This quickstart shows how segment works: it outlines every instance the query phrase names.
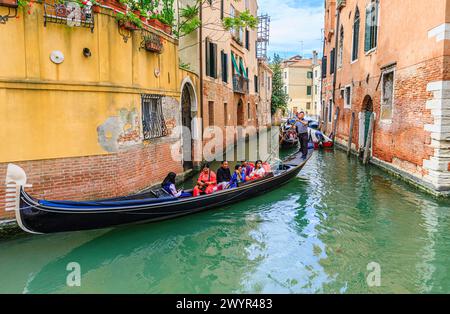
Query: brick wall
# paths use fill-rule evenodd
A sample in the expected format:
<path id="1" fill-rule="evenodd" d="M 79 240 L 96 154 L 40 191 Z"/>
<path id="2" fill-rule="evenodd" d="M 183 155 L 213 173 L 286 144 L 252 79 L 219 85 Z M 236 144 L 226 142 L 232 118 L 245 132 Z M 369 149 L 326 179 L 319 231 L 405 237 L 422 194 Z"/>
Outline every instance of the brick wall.
<path id="1" fill-rule="evenodd" d="M 139 191 L 163 180 L 167 173 L 171 171 L 178 173 L 184 172 L 181 163 L 172 160 L 170 150 L 172 143 L 164 139 L 160 139 L 150 144 L 142 144 L 125 151 L 111 154 L 85 157 L 67 158 L 19 162 L 15 163 L 24 169 L 28 178 L 28 182 L 34 186 L 26 191 L 35 197 L 47 199 L 80 200 L 96 199 L 126 195 Z M 3 186 L 0 190 L 0 219 L 10 218 L 14 217 L 14 212 L 5 212 L 3 203 L 5 190 Z M 0 163 L 0 179 L 5 178 L 7 163 Z"/>
<path id="2" fill-rule="evenodd" d="M 396 69 L 394 80 L 395 80 L 393 115 L 392 121 L 387 123 L 380 120 L 381 105 L 381 87 L 380 76 L 371 77 L 368 81 L 354 82 L 352 93 L 352 109 L 344 108 L 344 100 L 341 96 L 337 85 L 335 107 L 341 108 L 336 137 L 337 141 L 348 142 L 348 137 L 352 111 L 356 112 L 356 117 L 352 140 L 353 145 L 357 145 L 359 134 L 358 114 L 365 110 L 363 107 L 364 99 L 367 95 L 371 97 L 373 102 L 373 110 L 376 114 L 376 119 L 374 127 L 373 148 L 373 157 L 389 163 L 421 178 L 428 173 L 423 167 L 424 160 L 428 160 L 434 154 L 434 150 L 431 146 L 430 132 L 426 130 L 425 125 L 433 123 L 433 117 L 426 105 L 428 100 L 432 99 L 432 94 L 427 91 L 427 83 L 441 80 L 444 63 L 443 57 L 437 57 L 406 68 Z M 332 131 L 332 123 L 328 123 L 328 131 Z"/>

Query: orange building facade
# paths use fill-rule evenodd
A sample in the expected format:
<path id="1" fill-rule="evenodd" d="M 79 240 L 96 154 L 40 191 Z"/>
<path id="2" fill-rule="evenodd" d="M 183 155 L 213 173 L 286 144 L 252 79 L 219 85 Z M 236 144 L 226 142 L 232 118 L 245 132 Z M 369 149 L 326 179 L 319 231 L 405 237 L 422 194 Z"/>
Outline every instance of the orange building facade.
<path id="1" fill-rule="evenodd" d="M 440 194 L 448 194 L 450 190 L 450 109 L 450 73 L 448 65 L 450 61 L 450 0 L 434 0 L 432 6 L 429 2 L 401 0 L 394 1 L 378 0 L 325 0 L 324 48 L 322 64 L 322 122 L 328 133 L 335 131 L 336 142 L 346 146 L 351 139 L 351 150 L 361 154 L 370 135 L 372 142 L 370 153 L 372 162 L 397 173 L 409 180 Z M 368 134 L 371 114 L 374 113 L 373 135 Z M 352 113 L 355 117 L 352 138 L 349 139 Z"/>

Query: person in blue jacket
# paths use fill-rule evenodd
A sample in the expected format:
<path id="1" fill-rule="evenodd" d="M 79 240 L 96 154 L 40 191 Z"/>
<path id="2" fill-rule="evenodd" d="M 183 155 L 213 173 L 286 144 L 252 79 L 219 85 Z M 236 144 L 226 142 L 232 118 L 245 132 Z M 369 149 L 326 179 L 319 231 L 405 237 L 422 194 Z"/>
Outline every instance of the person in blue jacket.
<path id="1" fill-rule="evenodd" d="M 238 165 L 235 166 L 235 170 L 232 176 L 229 184 L 229 188 L 234 188 L 238 187 L 238 183 L 241 182 L 245 182 L 246 173 L 242 166 L 238 164 Z"/>

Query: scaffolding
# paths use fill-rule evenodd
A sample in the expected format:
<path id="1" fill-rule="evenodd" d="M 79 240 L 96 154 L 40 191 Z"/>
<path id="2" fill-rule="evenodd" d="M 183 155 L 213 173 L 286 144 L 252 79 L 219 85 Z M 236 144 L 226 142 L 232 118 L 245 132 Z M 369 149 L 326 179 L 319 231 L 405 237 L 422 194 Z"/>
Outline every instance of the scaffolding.
<path id="1" fill-rule="evenodd" d="M 266 14 L 267 15 L 262 15 L 258 17 L 259 21 L 258 29 L 257 46 L 257 56 L 258 60 L 267 60 L 267 50 L 269 42 L 270 21 L 270 17 Z"/>

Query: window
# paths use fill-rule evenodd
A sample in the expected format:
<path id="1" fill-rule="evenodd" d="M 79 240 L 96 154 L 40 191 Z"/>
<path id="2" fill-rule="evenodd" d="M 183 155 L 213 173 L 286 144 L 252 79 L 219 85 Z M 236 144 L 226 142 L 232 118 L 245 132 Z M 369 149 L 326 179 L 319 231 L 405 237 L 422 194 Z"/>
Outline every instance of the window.
<path id="1" fill-rule="evenodd" d="M 224 103 L 224 126 L 227 126 L 228 122 L 228 108 L 227 103 Z"/>
<path id="2" fill-rule="evenodd" d="M 143 134 L 144 140 L 162 137 L 168 134 L 162 110 L 162 96 L 158 95 L 144 94 L 141 97 L 141 101 Z"/>
<path id="3" fill-rule="evenodd" d="M 249 30 L 246 30 L 245 33 L 245 38 L 246 36 L 245 42 L 245 46 L 247 50 L 250 50 L 250 34 Z"/>
<path id="4" fill-rule="evenodd" d="M 312 91 L 312 86 L 307 86 L 307 95 L 310 96 Z"/>
<path id="5" fill-rule="evenodd" d="M 255 93 L 258 93 L 259 91 L 258 80 L 258 76 L 255 75 L 254 78 L 254 83 Z"/>
<path id="6" fill-rule="evenodd" d="M 251 119 L 250 108 L 250 103 L 248 103 L 247 106 L 247 115 L 249 121 Z"/>
<path id="7" fill-rule="evenodd" d="M 224 0 L 221 0 L 220 7 L 220 15 L 222 21 L 224 18 Z"/>
<path id="8" fill-rule="evenodd" d="M 381 112 L 380 116 L 381 120 L 388 120 L 392 119 L 393 113 L 393 109 L 394 87 L 394 69 L 390 69 L 385 71 L 382 75 L 382 87 L 381 91 L 382 95 L 381 104 Z"/>
<path id="9" fill-rule="evenodd" d="M 306 105 L 306 110 L 310 110 L 311 108 L 311 102 L 307 102 Z"/>
<path id="10" fill-rule="evenodd" d="M 332 122 L 332 117 L 333 105 L 332 100 L 329 101 L 328 116 L 328 122 Z"/>
<path id="11" fill-rule="evenodd" d="M 366 15 L 365 34 L 365 38 L 364 49 L 366 53 L 376 48 L 377 44 L 378 22 L 378 7 L 379 5 L 378 0 L 372 0 L 368 7 L 366 9 Z"/>
<path id="12" fill-rule="evenodd" d="M 226 54 L 222 49 L 221 54 L 221 65 L 222 81 L 226 83 L 228 83 L 228 54 Z"/>
<path id="13" fill-rule="evenodd" d="M 330 74 L 333 74 L 335 70 L 335 48 L 333 48 L 330 53 Z"/>
<path id="14" fill-rule="evenodd" d="M 209 39 L 205 39 L 206 45 L 206 75 L 213 78 L 217 78 L 217 44 L 210 42 Z"/>
<path id="15" fill-rule="evenodd" d="M 308 79 L 312 79 L 313 77 L 313 72 L 309 71 L 307 73 L 307 77 Z"/>
<path id="16" fill-rule="evenodd" d="M 213 101 L 209 101 L 208 104 L 208 116 L 209 126 L 214 126 L 214 103 Z"/>
<path id="17" fill-rule="evenodd" d="M 287 79 L 287 71 L 285 71 L 284 74 L 285 79 Z"/>
<path id="18" fill-rule="evenodd" d="M 353 38 L 352 57 L 352 61 L 356 61 L 358 59 L 359 41 L 360 18 L 360 13 L 358 7 L 356 10 L 353 27 Z"/>
<path id="19" fill-rule="evenodd" d="M 327 74 L 327 56 L 324 56 L 322 59 L 322 78 L 326 78 Z"/>
<path id="20" fill-rule="evenodd" d="M 317 70 L 313 71 L 315 72 L 314 75 L 317 79 L 318 74 Z"/>
<path id="21" fill-rule="evenodd" d="M 315 89 L 315 93 L 317 96 L 318 92 L 318 86 L 316 85 L 314 85 Z"/>
<path id="22" fill-rule="evenodd" d="M 286 95 L 288 93 L 288 89 L 286 85 L 285 84 L 284 88 Z"/>
<path id="23" fill-rule="evenodd" d="M 343 94 L 344 100 L 344 108 L 351 108 L 351 86 L 346 86 L 344 89 L 344 96 Z"/>
<path id="24" fill-rule="evenodd" d="M 342 25 L 340 29 L 338 48 L 338 54 L 337 67 L 340 68 L 342 67 L 343 61 L 343 53 L 344 35 L 344 29 Z"/>

